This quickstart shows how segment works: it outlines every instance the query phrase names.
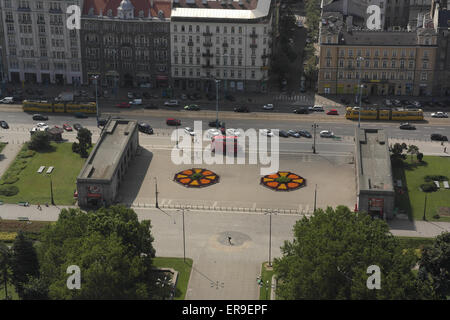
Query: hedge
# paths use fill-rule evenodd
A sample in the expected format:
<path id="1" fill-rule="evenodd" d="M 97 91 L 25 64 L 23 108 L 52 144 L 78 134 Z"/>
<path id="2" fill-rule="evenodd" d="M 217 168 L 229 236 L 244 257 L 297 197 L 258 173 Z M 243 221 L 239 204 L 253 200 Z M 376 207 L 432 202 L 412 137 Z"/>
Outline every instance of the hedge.
<path id="1" fill-rule="evenodd" d="M 447 181 L 449 180 L 448 177 L 440 175 L 429 175 L 425 176 L 425 178 L 426 183 L 427 182 L 434 181 Z"/>
<path id="2" fill-rule="evenodd" d="M 12 196 L 17 194 L 19 192 L 19 188 L 16 186 L 10 185 L 4 186 L 6 185 L 2 185 L 1 187 L 0 185 L 0 195 L 8 196 Z"/>
<path id="3" fill-rule="evenodd" d="M 421 184 L 420 187 L 423 192 L 432 192 L 437 191 L 438 188 L 437 187 L 434 183 L 424 183 L 426 184 Z"/>

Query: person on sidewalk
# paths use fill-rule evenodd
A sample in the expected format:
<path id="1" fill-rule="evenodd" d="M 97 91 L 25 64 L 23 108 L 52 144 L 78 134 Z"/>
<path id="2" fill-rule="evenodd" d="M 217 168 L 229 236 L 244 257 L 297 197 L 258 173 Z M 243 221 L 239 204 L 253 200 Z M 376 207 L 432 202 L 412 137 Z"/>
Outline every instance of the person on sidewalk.
<path id="1" fill-rule="evenodd" d="M 447 150 L 446 152 L 447 148 L 448 147 L 444 147 L 444 153 L 447 153 Z"/>
<path id="2" fill-rule="evenodd" d="M 37 205 L 38 210 L 41 210 L 41 207 L 39 203 Z"/>

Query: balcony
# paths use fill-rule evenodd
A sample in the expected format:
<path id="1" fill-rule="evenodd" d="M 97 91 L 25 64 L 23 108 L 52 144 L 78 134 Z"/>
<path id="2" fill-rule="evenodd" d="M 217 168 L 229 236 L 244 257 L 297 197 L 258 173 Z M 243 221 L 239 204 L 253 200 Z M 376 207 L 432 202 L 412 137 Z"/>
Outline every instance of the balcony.
<path id="1" fill-rule="evenodd" d="M 202 68 L 214 68 L 214 66 L 209 64 L 205 64 L 207 65 L 202 65 Z"/>
<path id="2" fill-rule="evenodd" d="M 255 33 L 251 33 L 250 36 L 252 38 L 256 38 L 259 36 Z"/>
<path id="3" fill-rule="evenodd" d="M 205 32 L 204 31 L 203 36 L 212 36 L 212 32 Z"/>
<path id="4" fill-rule="evenodd" d="M 204 41 L 203 46 L 207 47 L 211 47 L 213 45 L 212 42 L 205 42 Z"/>
<path id="5" fill-rule="evenodd" d="M 214 54 L 207 52 L 209 53 L 202 53 L 202 57 L 209 57 L 209 58 L 214 56 L 212 55 Z"/>

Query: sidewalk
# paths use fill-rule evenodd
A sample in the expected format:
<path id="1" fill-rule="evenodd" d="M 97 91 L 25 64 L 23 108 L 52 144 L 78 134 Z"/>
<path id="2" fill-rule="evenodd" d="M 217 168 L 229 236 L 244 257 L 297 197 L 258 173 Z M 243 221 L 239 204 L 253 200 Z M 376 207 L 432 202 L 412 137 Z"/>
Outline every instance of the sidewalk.
<path id="1" fill-rule="evenodd" d="M 17 155 L 20 150 L 22 146 L 22 145 L 18 144 L 14 144 L 8 143 L 0 154 L 0 177 L 4 174 L 10 165 Z"/>

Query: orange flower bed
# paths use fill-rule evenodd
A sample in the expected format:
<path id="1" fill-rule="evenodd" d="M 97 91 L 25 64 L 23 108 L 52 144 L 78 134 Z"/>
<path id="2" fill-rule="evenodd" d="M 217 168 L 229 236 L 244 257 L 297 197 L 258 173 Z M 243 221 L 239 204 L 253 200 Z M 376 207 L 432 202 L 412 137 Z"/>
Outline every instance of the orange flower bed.
<path id="1" fill-rule="evenodd" d="M 267 175 L 261 178 L 260 183 L 261 184 L 273 190 L 278 191 L 290 191 L 298 189 L 304 186 L 306 182 L 304 178 L 294 173 L 284 171 L 280 171 L 275 174 Z"/>
<path id="2" fill-rule="evenodd" d="M 219 176 L 215 173 L 213 171 L 199 168 L 194 168 L 186 170 L 176 173 L 174 177 L 174 181 L 177 182 L 186 187 L 192 187 L 197 188 L 212 185 L 219 182 Z"/>

